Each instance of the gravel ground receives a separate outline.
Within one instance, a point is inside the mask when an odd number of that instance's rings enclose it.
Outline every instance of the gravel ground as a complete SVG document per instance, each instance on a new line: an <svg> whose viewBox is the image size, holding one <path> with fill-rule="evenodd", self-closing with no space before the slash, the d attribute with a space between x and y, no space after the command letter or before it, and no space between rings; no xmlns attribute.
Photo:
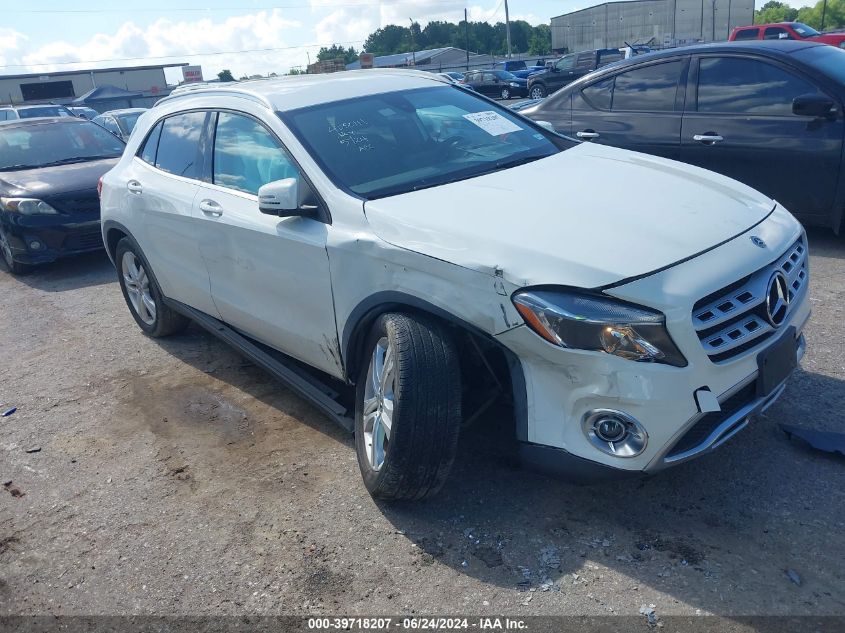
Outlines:
<svg viewBox="0 0 845 633"><path fill-rule="evenodd" d="M425 503L384 506L372 501L360 482L352 441L311 407L198 328L158 342L144 337L129 315L106 257L100 253L56 264L19 279L0 271L3 304L0 326L0 410L17 405L18 411L0 421L0 614L401 614L416 613L637 615L642 605L654 605L657 614L845 614L845 460L788 440L777 428L778 421L841 431L845 420L845 274L845 241L822 231L811 232L813 318L807 332L809 352L782 399L737 438L711 455L651 479L583 487L516 468L500 433L506 415L496 411L464 433L454 473L440 497Z"/></svg>

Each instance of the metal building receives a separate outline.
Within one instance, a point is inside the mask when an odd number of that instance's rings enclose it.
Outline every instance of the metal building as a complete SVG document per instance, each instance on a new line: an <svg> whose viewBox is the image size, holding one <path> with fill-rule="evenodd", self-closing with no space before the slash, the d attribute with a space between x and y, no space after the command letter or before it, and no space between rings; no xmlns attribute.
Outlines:
<svg viewBox="0 0 845 633"><path fill-rule="evenodd" d="M171 64L38 73L14 75L0 75L0 103L18 104L46 102L67 103L99 86L113 86L131 92L142 93L137 105L145 106L151 104L170 90L165 79L164 69L171 67L186 67L185 63Z"/></svg>
<svg viewBox="0 0 845 633"><path fill-rule="evenodd" d="M552 48L559 52L573 52L592 49L621 47L626 42L644 44L657 48L664 48L698 42L725 41L733 27L752 24L754 15L754 0L631 0L618 2L610 2L552 18L551 23Z"/></svg>

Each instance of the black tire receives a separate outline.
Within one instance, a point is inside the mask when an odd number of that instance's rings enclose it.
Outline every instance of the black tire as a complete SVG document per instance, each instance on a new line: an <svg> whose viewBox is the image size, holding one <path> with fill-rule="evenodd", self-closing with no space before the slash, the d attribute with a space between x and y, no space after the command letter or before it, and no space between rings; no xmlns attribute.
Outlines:
<svg viewBox="0 0 845 633"><path fill-rule="evenodd" d="M9 271L15 275L20 275L29 273L32 269L31 265L25 264L14 260L11 251L7 238L4 231L0 228L0 254Z"/></svg>
<svg viewBox="0 0 845 633"><path fill-rule="evenodd" d="M533 99L541 99L546 97L546 90L544 85L540 84L536 84L531 87L529 93L529 97Z"/></svg>
<svg viewBox="0 0 845 633"><path fill-rule="evenodd" d="M461 391L459 361L456 348L446 328L431 319L398 313L390 313L378 317L367 339L356 388L355 444L359 465L366 487L373 497L386 500L421 499L436 494L445 482L455 457L461 420ZM377 345L386 339L392 347L395 363L393 386L393 403L389 439L383 451L384 459L377 470L371 463L365 438L364 403L371 364Z"/></svg>
<svg viewBox="0 0 845 633"><path fill-rule="evenodd" d="M505 87L501 89L501 95L500 95L502 100L506 100L510 99L511 93L509 88Z"/></svg>
<svg viewBox="0 0 845 633"><path fill-rule="evenodd" d="M118 242L115 252L115 264L122 293L132 315L139 327L148 335L154 338L165 337L182 331L189 325L190 320L169 308L163 301L161 292L157 284L146 259L141 251L131 239L125 237ZM127 287L128 281L122 270L122 263L127 253L133 255L146 273L148 284L149 295L155 307L155 313L150 321L150 314L146 313L146 319L141 315L130 297L130 292Z"/></svg>

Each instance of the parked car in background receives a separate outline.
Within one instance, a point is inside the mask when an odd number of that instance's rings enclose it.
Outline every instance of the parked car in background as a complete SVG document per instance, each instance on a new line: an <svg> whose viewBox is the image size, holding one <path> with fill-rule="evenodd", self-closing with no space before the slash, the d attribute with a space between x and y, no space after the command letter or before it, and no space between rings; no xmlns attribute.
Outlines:
<svg viewBox="0 0 845 633"><path fill-rule="evenodd" d="M527 81L516 77L512 74L504 70L476 70L467 72L462 83L467 85L477 92L486 96L505 99L528 96Z"/></svg>
<svg viewBox="0 0 845 633"><path fill-rule="evenodd" d="M804 224L829 226L841 232L845 205L845 178L840 177L843 171L843 105L845 101L845 50L810 42L770 41L698 45L639 56L597 72L569 86L521 114L551 123L558 132L596 143L616 146L683 161L732 177L768 195L789 208Z"/></svg>
<svg viewBox="0 0 845 633"><path fill-rule="evenodd" d="M100 115L98 111L90 107L80 106L73 107L69 107L69 110L75 115L86 119L91 120Z"/></svg>
<svg viewBox="0 0 845 633"><path fill-rule="evenodd" d="M529 66L524 60L507 60L494 64L494 70L503 70L510 73L519 78L526 79L532 74L540 71L545 68L545 64L538 64Z"/></svg>
<svg viewBox="0 0 845 633"><path fill-rule="evenodd" d="M103 127L125 141L127 141L138 119L147 109L145 108L130 108L108 111L93 118L93 122Z"/></svg>
<svg viewBox="0 0 845 633"><path fill-rule="evenodd" d="M26 272L31 265L53 261L59 258L102 248L97 184L100 177L115 165L124 148L123 142L92 122L74 116L57 118L22 119L0 125L0 253L9 269L16 274Z"/></svg>
<svg viewBox="0 0 845 633"><path fill-rule="evenodd" d="M734 28L729 35L729 41L764 40L798 40L816 42L841 48L845 48L845 32L820 33L808 25L798 22L783 22L779 23L761 24Z"/></svg>
<svg viewBox="0 0 845 633"><path fill-rule="evenodd" d="M599 68L624 59L624 53L618 49L598 49L565 55L551 65L547 67L540 72L530 75L528 79L528 92L530 97L536 99L544 98L562 87Z"/></svg>
<svg viewBox="0 0 845 633"><path fill-rule="evenodd" d="M449 81L453 83L458 83L463 81L465 74L460 72L451 71L447 72L437 73L440 77Z"/></svg>
<svg viewBox="0 0 845 633"><path fill-rule="evenodd" d="M102 178L103 236L129 310L142 331L155 338L182 331L192 319L292 386L323 413L353 432L360 471L369 493L383 499L421 499L439 490L454 462L461 424L504 394L512 403L514 431L523 460L554 470L614 476L656 472L709 452L730 439L781 395L806 346L802 331L810 315L808 249L803 229L782 205L724 176L664 159L564 138L490 100L417 70L363 70L337 78L318 74L208 88L163 99L141 119L118 165Z"/></svg>
<svg viewBox="0 0 845 633"><path fill-rule="evenodd" d="M0 122L7 120L14 120L39 117L73 117L77 116L65 106L49 104L43 105L15 106L4 106L0 107Z"/></svg>

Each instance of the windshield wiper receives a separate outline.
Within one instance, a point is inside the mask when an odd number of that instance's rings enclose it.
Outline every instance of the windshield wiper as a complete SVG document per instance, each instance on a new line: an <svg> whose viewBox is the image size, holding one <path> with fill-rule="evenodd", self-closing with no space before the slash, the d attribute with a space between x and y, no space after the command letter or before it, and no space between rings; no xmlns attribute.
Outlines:
<svg viewBox="0 0 845 633"><path fill-rule="evenodd" d="M116 155L93 155L91 156L79 156L62 159L42 164L40 167L45 167L54 166L99 160L112 158L116 158Z"/></svg>

